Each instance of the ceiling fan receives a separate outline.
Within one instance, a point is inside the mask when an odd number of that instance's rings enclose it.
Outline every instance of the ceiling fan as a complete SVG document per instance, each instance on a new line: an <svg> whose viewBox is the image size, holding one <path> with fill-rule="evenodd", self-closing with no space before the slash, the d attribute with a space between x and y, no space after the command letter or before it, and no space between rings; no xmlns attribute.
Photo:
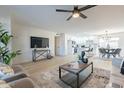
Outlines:
<svg viewBox="0 0 124 93"><path fill-rule="evenodd" d="M74 6L74 9L72 10L66 10L60 9L56 9L56 12L68 12L73 14L65 20L69 21L72 17L74 18L78 18L79 16L84 19L86 19L88 17L82 13L81 12L96 6L97 5L88 5L81 8L78 8L78 6Z"/></svg>

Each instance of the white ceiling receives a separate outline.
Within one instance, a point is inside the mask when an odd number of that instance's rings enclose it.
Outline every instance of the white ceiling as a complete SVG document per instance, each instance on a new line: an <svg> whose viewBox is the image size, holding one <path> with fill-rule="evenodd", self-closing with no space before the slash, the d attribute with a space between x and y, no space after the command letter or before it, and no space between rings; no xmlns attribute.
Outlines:
<svg viewBox="0 0 124 93"><path fill-rule="evenodd" d="M83 12L88 18L86 19L79 18L75 19L71 19L70 21L66 21L66 17L67 19L70 15L70 13L64 13L56 12L56 8L61 9L73 9L73 6L69 5L50 5L32 6L34 5L30 6L29 5L27 6L3 6L7 9L8 9L12 16L15 21L25 25L29 25L39 27L46 29L50 31L54 31L60 33L68 33L74 35L88 35L97 34L101 34L107 30L112 33L117 32L123 32L124 30L124 6L114 5L116 6L104 6L100 5L92 8ZM78 7L82 7L81 5Z"/></svg>

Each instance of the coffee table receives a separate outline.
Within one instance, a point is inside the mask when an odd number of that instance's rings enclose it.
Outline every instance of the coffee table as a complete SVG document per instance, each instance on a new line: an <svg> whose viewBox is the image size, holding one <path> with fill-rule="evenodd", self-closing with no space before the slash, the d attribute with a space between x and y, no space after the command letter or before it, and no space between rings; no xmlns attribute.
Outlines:
<svg viewBox="0 0 124 93"><path fill-rule="evenodd" d="M69 63L59 66L59 76L60 80L61 80L68 85L72 87L76 87L79 88L83 83L87 78L88 80L88 78L93 72L93 62L88 63L86 64L87 63L77 62L73 62ZM91 69L90 73L83 73L83 74L81 73L85 71L84 70L88 69L86 68L90 69L89 68ZM66 71L67 73L62 76L62 70ZM84 74L89 74L85 76ZM69 75L70 74L72 75Z"/></svg>

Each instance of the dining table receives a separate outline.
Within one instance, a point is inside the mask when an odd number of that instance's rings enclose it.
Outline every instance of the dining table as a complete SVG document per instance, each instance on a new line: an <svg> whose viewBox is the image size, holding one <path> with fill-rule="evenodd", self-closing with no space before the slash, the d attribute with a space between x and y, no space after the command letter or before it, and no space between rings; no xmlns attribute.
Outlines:
<svg viewBox="0 0 124 93"><path fill-rule="evenodd" d="M107 58L110 58L110 55L117 49L111 48L104 48L106 52Z"/></svg>

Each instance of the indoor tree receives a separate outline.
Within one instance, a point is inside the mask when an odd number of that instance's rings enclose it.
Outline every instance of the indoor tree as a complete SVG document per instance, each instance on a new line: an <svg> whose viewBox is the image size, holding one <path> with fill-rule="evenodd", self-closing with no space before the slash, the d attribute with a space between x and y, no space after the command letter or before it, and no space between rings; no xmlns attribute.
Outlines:
<svg viewBox="0 0 124 93"><path fill-rule="evenodd" d="M8 45L10 41L13 36L8 33L8 30L7 32L5 28L4 30L2 23L0 23L0 62L2 62L9 65L11 63L12 59L16 57L16 56L20 54L21 51L20 50L16 51L13 51L13 52L9 50Z"/></svg>

